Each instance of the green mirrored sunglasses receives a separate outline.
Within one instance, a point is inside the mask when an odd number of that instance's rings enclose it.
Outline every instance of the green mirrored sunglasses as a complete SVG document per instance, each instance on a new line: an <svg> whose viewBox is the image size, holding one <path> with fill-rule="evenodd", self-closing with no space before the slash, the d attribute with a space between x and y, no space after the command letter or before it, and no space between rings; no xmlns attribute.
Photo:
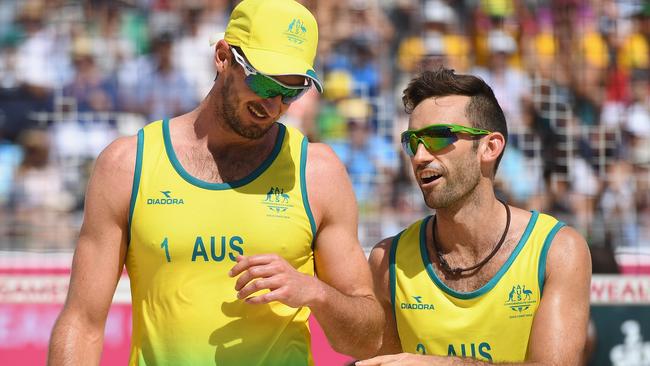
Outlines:
<svg viewBox="0 0 650 366"><path fill-rule="evenodd" d="M452 144L458 140L457 134L464 133L474 136L480 136L492 133L487 130L463 126L455 124L434 124L415 130L406 130L401 135L401 141L404 151L411 157L415 156L419 144L422 143L429 152L433 153L442 149Z"/></svg>
<svg viewBox="0 0 650 366"><path fill-rule="evenodd" d="M311 80L306 78L306 85L300 86L289 86L269 76L262 74L246 61L244 57L232 46L231 49L237 63L241 65L244 70L246 76L245 81L249 88L257 95L262 98L273 98L280 95L284 104L290 104L299 98L308 90L311 85Z"/></svg>

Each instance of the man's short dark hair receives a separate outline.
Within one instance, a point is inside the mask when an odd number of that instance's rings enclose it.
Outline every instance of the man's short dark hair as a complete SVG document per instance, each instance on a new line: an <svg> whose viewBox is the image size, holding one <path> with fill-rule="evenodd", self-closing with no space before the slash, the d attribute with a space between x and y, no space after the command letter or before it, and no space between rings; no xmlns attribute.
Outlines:
<svg viewBox="0 0 650 366"><path fill-rule="evenodd" d="M481 79L472 75L455 74L454 70L443 68L433 71L426 71L411 81L403 93L402 100L407 114L411 113L423 100L433 97L440 97L456 95L469 96L470 100L466 107L465 114L473 127L484 129L494 132L500 132L504 137L507 144L508 134L505 116L491 88ZM495 175L505 148L496 160L494 171Z"/></svg>

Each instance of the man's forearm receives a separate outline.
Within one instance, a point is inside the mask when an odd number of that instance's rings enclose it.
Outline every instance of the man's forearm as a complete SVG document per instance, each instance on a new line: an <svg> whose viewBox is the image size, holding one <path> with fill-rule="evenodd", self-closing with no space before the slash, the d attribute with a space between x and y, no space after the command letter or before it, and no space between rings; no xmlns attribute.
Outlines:
<svg viewBox="0 0 650 366"><path fill-rule="evenodd" d="M93 332L73 321L67 321L63 318L59 318L56 323L53 329L50 341L48 355L48 366L79 365L99 365L103 342L103 332Z"/></svg>
<svg viewBox="0 0 650 366"><path fill-rule="evenodd" d="M377 352L381 342L381 332L384 326L383 311L374 296L349 296L322 282L321 294L315 303L310 305L310 309L318 321L333 348L337 351L361 359L372 356Z"/></svg>

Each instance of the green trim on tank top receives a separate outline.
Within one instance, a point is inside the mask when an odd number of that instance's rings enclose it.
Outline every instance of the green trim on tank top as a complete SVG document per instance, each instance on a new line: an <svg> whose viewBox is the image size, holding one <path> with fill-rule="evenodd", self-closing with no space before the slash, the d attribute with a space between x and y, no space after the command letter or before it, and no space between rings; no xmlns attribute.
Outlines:
<svg viewBox="0 0 650 366"><path fill-rule="evenodd" d="M130 201L128 223L128 238L127 243L130 243L131 233L131 228L137 196L139 189L140 180L142 168L143 153L144 145L144 130L140 129L137 134L137 145L135 165L134 175L132 184L132 188Z"/></svg>
<svg viewBox="0 0 650 366"><path fill-rule="evenodd" d="M204 189L213 190L226 190L241 187L253 181L263 173L274 161L280 152L282 147L286 132L286 127L282 123L278 123L279 129L274 148L266 159L262 162L263 163L247 176L241 179L230 182L218 183L207 182L199 179L189 174L184 168L178 159L171 142L169 127L169 119L164 119L162 125L163 135L165 148L168 158L174 169L184 180L191 184Z"/></svg>
<svg viewBox="0 0 650 366"><path fill-rule="evenodd" d="M545 240L542 248L538 265L538 281L540 292L540 297L543 293L543 289L545 281L545 272L548 252L550 248L552 242L556 234L560 229L566 225L564 222L558 221L551 230L547 236Z"/></svg>
<svg viewBox="0 0 650 366"><path fill-rule="evenodd" d="M308 147L308 139L304 135L301 144L300 169L300 179L301 191L303 203L304 208L309 220L312 234L312 241L311 245L312 251L314 248L315 241L317 230L317 228L310 205L307 192L306 177L306 167Z"/></svg>
<svg viewBox="0 0 650 366"><path fill-rule="evenodd" d="M472 299L480 296L490 291L506 273L521 251L526 243L535 225L540 212L532 211L532 215L524 232L517 245L506 262L501 267L497 273L483 286L476 290L468 292L460 292L452 289L440 280L433 268L426 246L426 228L432 216L427 217L420 226L420 248L422 260L428 274L431 279L438 288L450 295L459 299Z"/></svg>
<svg viewBox="0 0 650 366"><path fill-rule="evenodd" d="M405 230L403 230L395 236L392 240L391 246L389 254L389 275L391 298L391 303L393 307L393 315L397 324L396 314L397 312L395 297L396 299L396 255L397 247L400 239Z"/></svg>

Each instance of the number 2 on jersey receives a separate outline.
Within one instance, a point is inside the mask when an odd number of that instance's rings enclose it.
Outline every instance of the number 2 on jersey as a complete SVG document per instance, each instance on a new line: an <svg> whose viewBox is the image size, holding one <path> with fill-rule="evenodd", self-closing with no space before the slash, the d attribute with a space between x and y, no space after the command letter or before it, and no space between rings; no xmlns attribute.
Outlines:
<svg viewBox="0 0 650 366"><path fill-rule="evenodd" d="M167 262L170 262L171 260L169 252L168 243L168 239L166 236L161 244L161 249L162 247L165 251L166 258Z"/></svg>

